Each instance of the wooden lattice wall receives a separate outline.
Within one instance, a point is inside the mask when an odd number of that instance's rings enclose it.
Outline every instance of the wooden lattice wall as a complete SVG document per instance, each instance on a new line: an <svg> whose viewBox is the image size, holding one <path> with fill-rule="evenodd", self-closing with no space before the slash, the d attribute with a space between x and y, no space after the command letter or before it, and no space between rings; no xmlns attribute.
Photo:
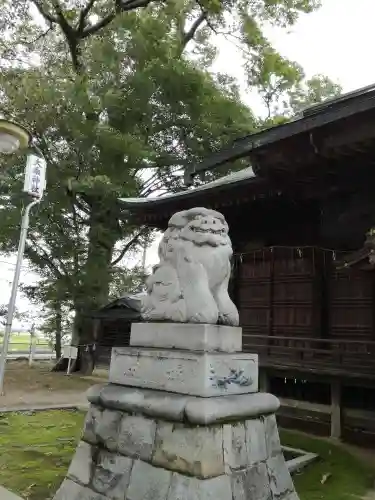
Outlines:
<svg viewBox="0 0 375 500"><path fill-rule="evenodd" d="M315 351L322 351L321 359L324 360L324 351L336 349L340 352L340 361L356 362L356 353L372 353L375 348L367 343L375 340L374 325L375 297L374 276L373 272L348 270L338 272L335 266L336 252L311 247L299 248L271 247L236 256L239 261L237 302L240 312L244 348L253 350L255 345L265 346L266 337L266 356L279 356L306 360L313 356L318 359ZM311 343L314 339L321 342Z"/></svg>

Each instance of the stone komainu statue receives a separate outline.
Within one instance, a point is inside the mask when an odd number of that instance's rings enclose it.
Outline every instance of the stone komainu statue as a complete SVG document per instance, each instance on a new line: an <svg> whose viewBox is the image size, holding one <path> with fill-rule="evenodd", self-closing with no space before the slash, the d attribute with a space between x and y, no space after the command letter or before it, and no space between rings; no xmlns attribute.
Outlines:
<svg viewBox="0 0 375 500"><path fill-rule="evenodd" d="M169 221L168 227L159 245L159 255L160 263L154 267L153 273L147 281L147 295L142 302L142 318L147 321L170 321L174 322L220 324L234 326L239 324L238 310L228 295L228 286L231 270L230 260L233 252L228 232L228 226L223 215L216 211L203 208L193 208L173 215Z"/></svg>

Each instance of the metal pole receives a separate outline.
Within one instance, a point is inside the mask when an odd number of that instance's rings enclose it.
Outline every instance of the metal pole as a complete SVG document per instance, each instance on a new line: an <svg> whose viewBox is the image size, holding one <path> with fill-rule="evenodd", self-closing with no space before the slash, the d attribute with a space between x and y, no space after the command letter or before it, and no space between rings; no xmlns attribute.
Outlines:
<svg viewBox="0 0 375 500"><path fill-rule="evenodd" d="M8 307L7 318L0 360L0 396L4 395L4 380L8 349L11 332L17 294L22 262L23 259L29 224L29 217L31 208L35 205L39 203L42 199L36 199L27 205L22 219L19 243L15 271L12 286L11 296Z"/></svg>
<svg viewBox="0 0 375 500"><path fill-rule="evenodd" d="M146 275L146 266L147 248L147 242L145 242L143 247L142 264L142 269L143 275Z"/></svg>
<svg viewBox="0 0 375 500"><path fill-rule="evenodd" d="M33 362L33 358L35 350L35 344L34 340L35 334L35 323L33 323L30 330L30 337L29 356L29 366L31 367Z"/></svg>

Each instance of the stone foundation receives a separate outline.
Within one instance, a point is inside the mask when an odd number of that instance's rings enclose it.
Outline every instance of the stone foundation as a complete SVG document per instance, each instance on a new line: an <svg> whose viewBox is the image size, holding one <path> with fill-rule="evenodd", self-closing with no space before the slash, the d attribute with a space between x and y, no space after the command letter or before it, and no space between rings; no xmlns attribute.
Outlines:
<svg viewBox="0 0 375 500"><path fill-rule="evenodd" d="M151 418L140 414L132 414L92 404L87 416L83 436L69 469L67 477L54 500L99 500L103 499L124 500L193 500L197 499L238 500L297 500L291 478L282 454L275 416L270 415L233 422L202 426Z"/></svg>
<svg viewBox="0 0 375 500"><path fill-rule="evenodd" d="M105 386L96 386L90 390L88 397L91 405L86 418L82 439L72 461L66 478L53 500L298 500L281 448L275 415L279 402L274 396L258 392L248 393L248 386L243 389L243 394L233 394L229 389L226 395L206 397L125 386L111 383ZM206 381L206 388L209 393L205 369L192 374L198 388L199 376ZM122 375L120 365L117 360L116 374ZM164 359L154 356L155 363L163 363ZM126 374L129 366L124 362L123 368ZM246 361L255 359L242 354ZM221 385L220 390L225 393L226 388ZM165 347L156 345L156 349ZM174 352L172 358L177 359ZM240 385L236 390L242 390Z"/></svg>

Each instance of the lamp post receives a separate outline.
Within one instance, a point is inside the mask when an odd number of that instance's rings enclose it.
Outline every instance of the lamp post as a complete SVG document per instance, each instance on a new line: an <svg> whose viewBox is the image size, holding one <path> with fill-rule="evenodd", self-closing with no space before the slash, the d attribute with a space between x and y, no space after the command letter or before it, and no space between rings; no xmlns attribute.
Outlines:
<svg viewBox="0 0 375 500"><path fill-rule="evenodd" d="M29 224L30 209L41 201L45 187L46 162L44 157L40 150L32 145L32 136L28 130L14 122L0 119L0 154L11 154L21 149L30 148L28 153L25 174L25 178L23 190L29 197L29 202L26 206L23 213L18 249L17 258L13 280L11 294L7 314L7 318L0 360L0 395L4 395L4 382L5 370L14 314L22 262L23 259Z"/></svg>

